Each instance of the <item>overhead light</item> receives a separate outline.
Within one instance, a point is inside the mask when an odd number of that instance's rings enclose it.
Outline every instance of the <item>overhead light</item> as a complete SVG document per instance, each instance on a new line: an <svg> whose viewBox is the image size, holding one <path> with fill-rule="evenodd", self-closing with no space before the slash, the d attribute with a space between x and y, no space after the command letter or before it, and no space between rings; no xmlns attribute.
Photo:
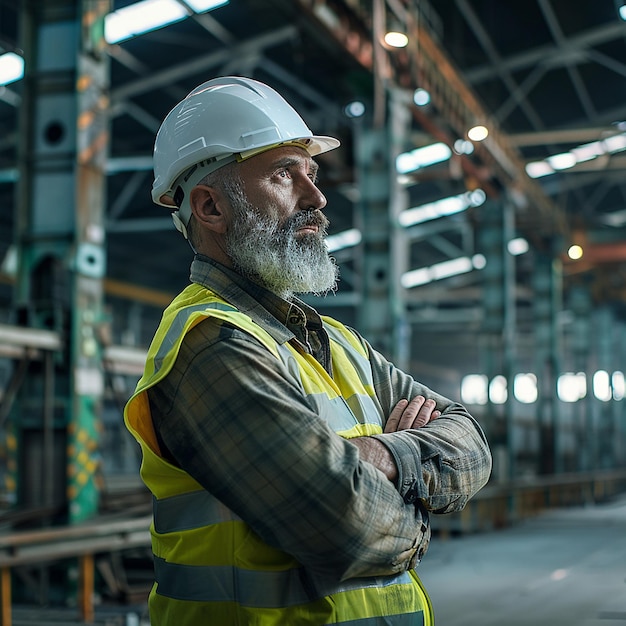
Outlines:
<svg viewBox="0 0 626 626"><path fill-rule="evenodd" d="M460 155L463 154L472 154L474 151L474 147L473 142L461 139L457 139L455 142L453 147L455 152Z"/></svg>
<svg viewBox="0 0 626 626"><path fill-rule="evenodd" d="M482 141L488 137L489 131L486 126L479 124L469 129L467 133L468 138L472 141L478 142Z"/></svg>
<svg viewBox="0 0 626 626"><path fill-rule="evenodd" d="M557 382L557 393L560 400L564 402L575 402L585 397L587 393L587 387L586 374L583 372L573 373L575 372L565 372L558 377Z"/></svg>
<svg viewBox="0 0 626 626"><path fill-rule="evenodd" d="M358 245L361 241L362 237L361 232L357 229L353 228L336 234L328 236L325 240L326 245L329 252L333 252Z"/></svg>
<svg viewBox="0 0 626 626"><path fill-rule="evenodd" d="M481 254L476 254L472 256L472 264L474 268L480 270L487 266L487 261L485 256Z"/></svg>
<svg viewBox="0 0 626 626"><path fill-rule="evenodd" d="M572 245L568 250L568 256L573 260L577 260L583 257L583 248L579 245Z"/></svg>
<svg viewBox="0 0 626 626"><path fill-rule="evenodd" d="M449 147L444 143L439 142L398 155L396 159L396 169L399 174L405 174L449 159L452 153Z"/></svg>
<svg viewBox="0 0 626 626"><path fill-rule="evenodd" d="M626 393L626 384L624 373L620 371L614 371L612 377L613 400L621 400L625 397Z"/></svg>
<svg viewBox="0 0 626 626"><path fill-rule="evenodd" d="M601 221L605 224L612 227L618 228L622 227L626 225L626 209L620 209L600 216Z"/></svg>
<svg viewBox="0 0 626 626"><path fill-rule="evenodd" d="M422 88L419 88L414 91L413 95L413 99L414 103L418 106L425 106L429 104L431 100L430 94L427 90Z"/></svg>
<svg viewBox="0 0 626 626"><path fill-rule="evenodd" d="M360 101L353 101L346 105L343 110L346 117L351 118L358 118L363 116L365 112L365 104Z"/></svg>
<svg viewBox="0 0 626 626"><path fill-rule="evenodd" d="M625 21L626 21L626 4L621 5L618 10L620 18Z"/></svg>
<svg viewBox="0 0 626 626"><path fill-rule="evenodd" d="M229 0L184 0L186 4L192 8L195 13L203 13L214 9L229 3Z"/></svg>
<svg viewBox="0 0 626 626"><path fill-rule="evenodd" d="M507 249L509 253L513 256L518 256L526 253L529 249L529 244L527 240L521 237L519 237L510 240L507 244Z"/></svg>
<svg viewBox="0 0 626 626"><path fill-rule="evenodd" d="M617 135L613 135L605 138L602 142L605 146L609 153L613 153L621 151L626 150L626 133L622 133Z"/></svg>
<svg viewBox="0 0 626 626"><path fill-rule="evenodd" d="M606 151L602 141L597 141L581 145L571 150L571 152L574 156L577 162L583 162L591 160L599 156L603 155Z"/></svg>
<svg viewBox="0 0 626 626"><path fill-rule="evenodd" d="M485 192L481 189L475 189L473 191L445 198L429 203L408 209L401 212L398 217L399 223L405 227L411 226L442 217L452 215L463 211L470 207L476 207L482 205L486 198Z"/></svg>
<svg viewBox="0 0 626 626"><path fill-rule="evenodd" d="M526 164L525 169L528 176L534 179L542 177L548 175L553 174L555 171L550 164L544 161L538 161L534 162L530 162Z"/></svg>
<svg viewBox="0 0 626 626"><path fill-rule="evenodd" d="M6 85L21 79L24 74L24 59L19 55L12 52L8 52L0 56L0 85Z"/></svg>
<svg viewBox="0 0 626 626"><path fill-rule="evenodd" d="M189 10L176 0L143 0L117 10L105 16L105 39L109 44L118 43L182 20L189 16ZM186 4L196 13L201 13L218 7L227 4L229 0L186 0Z"/></svg>
<svg viewBox="0 0 626 626"><path fill-rule="evenodd" d="M407 35L401 32L397 31L388 31L384 36L384 41L388 46L396 48L402 48L408 46L408 39Z"/></svg>
<svg viewBox="0 0 626 626"><path fill-rule="evenodd" d="M602 139L572 148L569 152L556 154L549 157L542 161L529 162L525 168L528 175L532 178L537 178L555 173L557 171L568 169L580 163L592 160L603 155L609 155L626 150L626 132L611 135Z"/></svg>
<svg viewBox="0 0 626 626"><path fill-rule="evenodd" d="M575 155L570 152L553 155L546 160L554 170L559 170L568 169L574 166L577 161Z"/></svg>
<svg viewBox="0 0 626 626"><path fill-rule="evenodd" d="M474 269L483 269L486 265L485 255L477 254L471 257L461 257L414 270L404 273L401 278L401 283L403 287L408 288L414 287L430 283L430 282L470 272Z"/></svg>
<svg viewBox="0 0 626 626"><path fill-rule="evenodd" d="M0 265L0 273L13 278L17 277L18 272L19 260L18 258L19 254L15 245L10 245L7 249L4 257Z"/></svg>

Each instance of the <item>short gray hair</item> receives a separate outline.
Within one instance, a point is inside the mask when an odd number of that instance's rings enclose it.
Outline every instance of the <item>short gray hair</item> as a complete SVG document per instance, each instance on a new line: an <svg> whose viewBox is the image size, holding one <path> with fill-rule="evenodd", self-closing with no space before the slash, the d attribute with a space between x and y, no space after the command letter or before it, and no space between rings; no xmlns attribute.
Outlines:
<svg viewBox="0 0 626 626"><path fill-rule="evenodd" d="M241 193L243 186L243 182L237 168L238 164L236 162L232 162L208 174L196 184L217 188L224 192L230 199L234 194ZM196 251L199 243L198 239L196 219L192 211L187 227L187 238L194 251Z"/></svg>

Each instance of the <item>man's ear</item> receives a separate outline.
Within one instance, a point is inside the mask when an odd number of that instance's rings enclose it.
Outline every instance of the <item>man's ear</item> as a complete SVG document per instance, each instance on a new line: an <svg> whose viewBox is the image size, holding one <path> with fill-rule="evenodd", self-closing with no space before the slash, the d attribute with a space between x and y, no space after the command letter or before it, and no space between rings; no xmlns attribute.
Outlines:
<svg viewBox="0 0 626 626"><path fill-rule="evenodd" d="M217 233L224 233L226 230L226 220L222 209L224 201L223 195L216 188L203 185L197 185L191 190L189 200L191 210L197 221L207 228Z"/></svg>

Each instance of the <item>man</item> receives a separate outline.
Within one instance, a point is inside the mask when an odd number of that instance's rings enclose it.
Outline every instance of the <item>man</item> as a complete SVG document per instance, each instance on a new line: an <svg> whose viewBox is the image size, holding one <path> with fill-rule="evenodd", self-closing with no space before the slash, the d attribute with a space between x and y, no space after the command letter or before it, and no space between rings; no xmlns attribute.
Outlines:
<svg viewBox="0 0 626 626"><path fill-rule="evenodd" d="M436 394L393 366L356 333L329 317L321 317L293 294L305 292L325 293L335 287L338 272L323 243L327 222L322 212L327 200L316 185L317 165L311 157L340 145L334 138L313 135L296 112L272 88L251 79L227 77L208 81L191 92L165 119L155 139L153 200L174 209L174 222L195 250L190 285L167 307L150 349L144 375L127 406L125 419L143 450L142 477L154 495L153 546L156 581L149 599L152 626L213 625L429 625L433 623L431 604L414 570L427 547L430 535L428 513L458 511L486 483L492 464L483 432L462 406Z"/></svg>

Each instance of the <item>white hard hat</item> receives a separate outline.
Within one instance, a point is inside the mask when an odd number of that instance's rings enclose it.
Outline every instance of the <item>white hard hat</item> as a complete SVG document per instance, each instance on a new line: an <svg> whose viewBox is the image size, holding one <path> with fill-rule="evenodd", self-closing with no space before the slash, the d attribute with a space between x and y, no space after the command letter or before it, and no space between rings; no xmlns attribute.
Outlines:
<svg viewBox="0 0 626 626"><path fill-rule="evenodd" d="M174 216L175 226L184 233L191 213L187 198L174 197L177 193L186 196L189 189L209 173L235 160L239 161L271 148L286 144L301 145L312 157L340 146L339 141L332 137L314 136L297 112L274 90L261 82L247 78L229 76L210 80L197 87L167 115L156 136L153 161L155 178L152 189L152 199L157 204L172 208L179 206L179 214ZM192 176L189 169L198 165Z"/></svg>

